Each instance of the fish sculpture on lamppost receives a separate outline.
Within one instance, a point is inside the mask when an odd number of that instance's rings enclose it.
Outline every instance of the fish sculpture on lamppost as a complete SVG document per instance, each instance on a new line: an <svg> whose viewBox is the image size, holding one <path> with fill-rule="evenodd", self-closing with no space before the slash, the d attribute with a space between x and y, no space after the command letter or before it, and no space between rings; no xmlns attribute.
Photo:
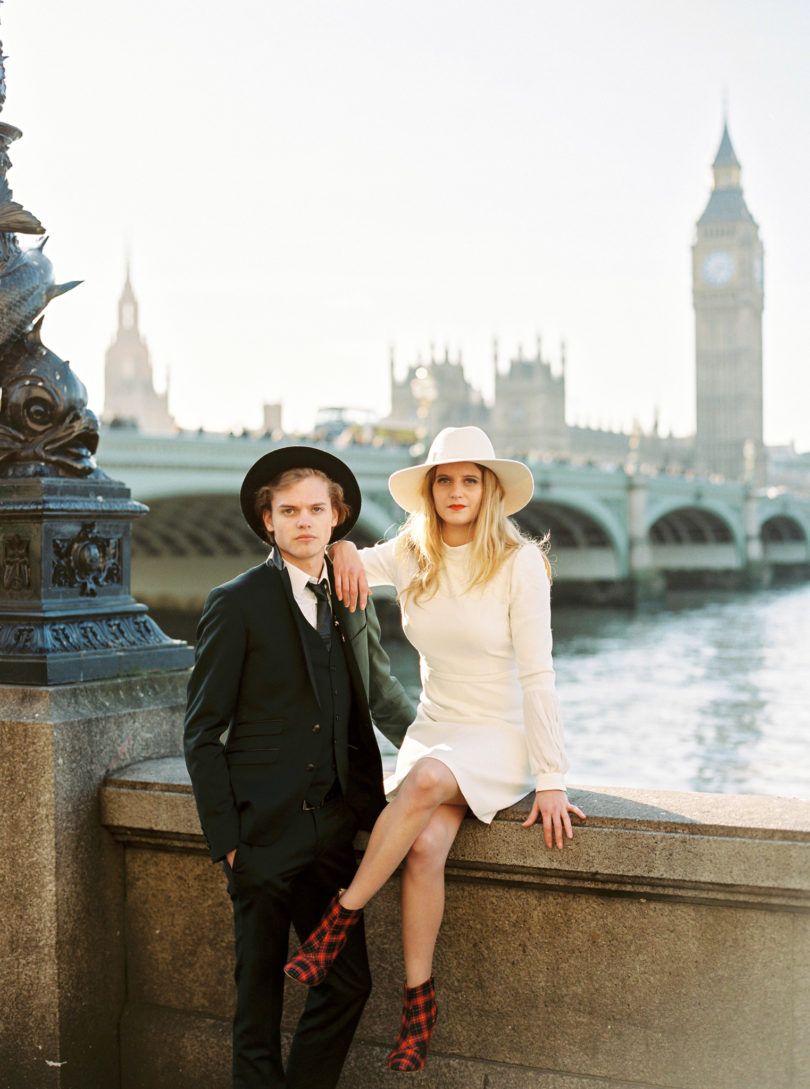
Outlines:
<svg viewBox="0 0 810 1089"><path fill-rule="evenodd" d="M0 401L0 472L5 476L48 475L50 465L85 477L97 470L93 458L98 442L98 421L86 406L86 389L67 364L43 345L40 336L43 311L51 300L78 285L80 280L56 285L50 260L44 253L45 237L38 246L22 251L16 234L44 235L45 229L37 217L14 200L7 176L11 164L8 148L23 133L16 127L0 121L0 378L2 382ZM0 54L0 112L5 104L5 58Z"/></svg>
<svg viewBox="0 0 810 1089"><path fill-rule="evenodd" d="M100 470L94 461L99 439L99 421L87 405L87 390L70 365L42 342L43 313L51 301L82 282L56 283L51 262L44 252L46 230L38 218L14 199L8 180L9 146L23 135L19 129L0 120L0 684L56 684L190 666L193 654L184 642L167 638L142 605L130 596L130 530L132 520L148 510L132 499L129 489ZM0 113L6 103L5 60L0 42ZM39 244L23 250L16 235L43 235Z"/></svg>

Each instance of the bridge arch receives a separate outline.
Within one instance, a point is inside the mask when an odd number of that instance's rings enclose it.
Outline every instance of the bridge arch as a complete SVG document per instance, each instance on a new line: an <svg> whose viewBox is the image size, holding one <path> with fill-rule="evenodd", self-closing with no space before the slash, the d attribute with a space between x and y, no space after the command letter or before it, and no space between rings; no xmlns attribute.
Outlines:
<svg viewBox="0 0 810 1089"><path fill-rule="evenodd" d="M697 489L694 495L672 492L657 495L649 494L646 514L648 531L663 517L680 510L704 511L715 516L729 526L734 539L743 547L745 539L741 496L728 497L724 494L715 497L707 496L702 489Z"/></svg>
<svg viewBox="0 0 810 1089"><path fill-rule="evenodd" d="M810 563L810 532L797 518L785 513L777 513L765 518L761 523L760 528L764 562L776 566Z"/></svg>
<svg viewBox="0 0 810 1089"><path fill-rule="evenodd" d="M673 505L649 526L648 534L654 568L662 571L706 570L731 571L743 569L746 565L745 542L740 521L726 518L716 509L695 505Z"/></svg>
<svg viewBox="0 0 810 1089"><path fill-rule="evenodd" d="M555 576L565 580L591 582L615 581L626 577L627 561L626 536L622 535L612 518L605 518L605 513L598 504L578 501L566 503L551 497L535 499L514 518L523 530L535 537L541 537L550 532L551 555Z"/></svg>

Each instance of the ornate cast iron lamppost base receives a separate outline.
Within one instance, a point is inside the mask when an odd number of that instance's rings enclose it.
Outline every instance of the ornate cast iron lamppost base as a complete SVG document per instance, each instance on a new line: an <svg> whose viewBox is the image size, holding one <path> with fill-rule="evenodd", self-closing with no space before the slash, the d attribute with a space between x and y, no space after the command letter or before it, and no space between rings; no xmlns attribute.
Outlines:
<svg viewBox="0 0 810 1089"><path fill-rule="evenodd" d="M131 520L147 512L145 506L132 500L128 488L106 478L82 481L42 477L0 481L0 683L39 685L58 684L159 670L183 669L191 665L193 653L186 643L168 638L148 614L146 606L135 601L129 593Z"/></svg>

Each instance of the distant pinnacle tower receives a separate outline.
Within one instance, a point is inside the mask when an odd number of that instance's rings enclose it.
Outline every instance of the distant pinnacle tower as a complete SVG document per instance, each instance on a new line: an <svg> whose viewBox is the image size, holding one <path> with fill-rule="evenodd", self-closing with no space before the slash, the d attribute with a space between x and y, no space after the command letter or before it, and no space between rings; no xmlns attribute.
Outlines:
<svg viewBox="0 0 810 1089"><path fill-rule="evenodd" d="M696 452L700 469L735 480L748 479L762 484L765 470L763 436L762 374L763 250L757 225L745 203L740 181L741 170L725 122L721 140L713 165L714 185L707 206L697 223L696 241L693 246L693 299L695 310L696 378Z"/></svg>
<svg viewBox="0 0 810 1089"><path fill-rule="evenodd" d="M105 355L105 395L104 418L109 423L115 420L128 422L147 432L173 432L176 427L168 409L168 390L161 394L156 393L148 348L138 329L138 304L132 287L128 263L125 283L118 305L119 320L117 334Z"/></svg>

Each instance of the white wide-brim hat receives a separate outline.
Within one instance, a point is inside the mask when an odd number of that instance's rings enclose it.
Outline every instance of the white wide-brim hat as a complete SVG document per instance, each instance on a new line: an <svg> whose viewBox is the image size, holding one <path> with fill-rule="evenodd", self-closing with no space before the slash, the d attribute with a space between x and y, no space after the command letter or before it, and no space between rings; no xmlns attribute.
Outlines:
<svg viewBox="0 0 810 1089"><path fill-rule="evenodd" d="M389 490L396 503L410 514L422 508L421 484L429 470L435 466L453 463L470 462L486 467L495 473L503 489L505 514L510 515L520 510L531 501L534 491L534 480L530 469L523 463L513 460L496 458L490 438L479 428L474 426L444 428L433 440L424 463L396 471L389 478Z"/></svg>

